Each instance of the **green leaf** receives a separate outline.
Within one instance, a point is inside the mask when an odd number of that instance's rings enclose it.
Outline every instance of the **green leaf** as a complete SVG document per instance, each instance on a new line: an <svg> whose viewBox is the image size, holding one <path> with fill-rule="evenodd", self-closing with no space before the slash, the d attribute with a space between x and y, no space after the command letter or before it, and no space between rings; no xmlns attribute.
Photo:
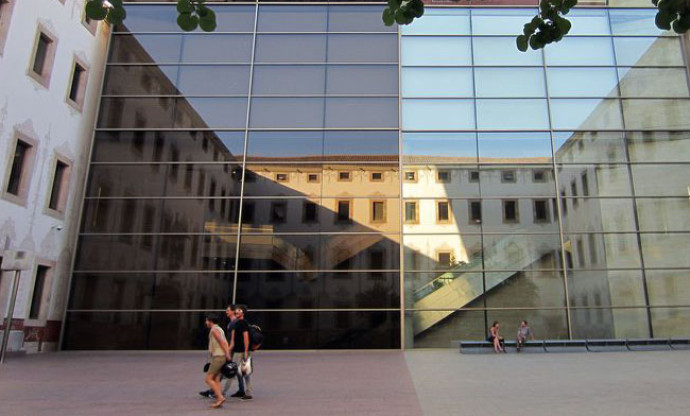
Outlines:
<svg viewBox="0 0 690 416"><path fill-rule="evenodd" d="M556 27L563 35L567 34L570 30L572 26L571 22L567 19L560 17L559 17L553 21Z"/></svg>
<svg viewBox="0 0 690 416"><path fill-rule="evenodd" d="M178 25L182 30L187 31L194 31L197 27L199 22L197 17L187 13L183 13L178 16L177 21Z"/></svg>
<svg viewBox="0 0 690 416"><path fill-rule="evenodd" d="M657 14L655 18L655 23L658 28L666 30L670 30L671 28L671 19L672 19L670 14L664 10L660 9Z"/></svg>
<svg viewBox="0 0 690 416"><path fill-rule="evenodd" d="M524 35L521 35L516 38L516 42L518 50L525 52L528 50L529 44L529 40L528 36Z"/></svg>
<svg viewBox="0 0 690 416"><path fill-rule="evenodd" d="M388 26L392 26L395 22L395 13L389 8L385 8L382 15L382 19L385 25Z"/></svg>
<svg viewBox="0 0 690 416"><path fill-rule="evenodd" d="M101 0L91 0L86 4L85 11L86 15L91 19L96 20L104 20L108 13L108 9L104 5Z"/></svg>
<svg viewBox="0 0 690 416"><path fill-rule="evenodd" d="M121 24L126 17L126 10L122 7L114 7L109 9L106 19L107 22L113 25Z"/></svg>
<svg viewBox="0 0 690 416"><path fill-rule="evenodd" d="M199 25L202 30L206 32L211 32L215 30L217 26L216 21L215 14L211 15L212 14L208 14L204 17L199 19Z"/></svg>
<svg viewBox="0 0 690 416"><path fill-rule="evenodd" d="M177 7L177 9L178 13L185 14L191 14L195 10L190 0L178 0Z"/></svg>
<svg viewBox="0 0 690 416"><path fill-rule="evenodd" d="M120 8L124 7L123 4L123 0L109 0L110 4L114 7L116 8Z"/></svg>

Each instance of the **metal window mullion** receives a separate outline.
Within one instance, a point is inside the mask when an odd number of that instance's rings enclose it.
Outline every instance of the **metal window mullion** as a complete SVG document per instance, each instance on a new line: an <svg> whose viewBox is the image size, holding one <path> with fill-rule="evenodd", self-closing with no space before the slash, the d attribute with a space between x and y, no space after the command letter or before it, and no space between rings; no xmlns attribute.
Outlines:
<svg viewBox="0 0 690 416"><path fill-rule="evenodd" d="M256 47L258 22L259 16L259 2L257 1L255 7L254 28L252 36L252 45L251 58L249 68L249 79L246 116L245 125L245 134L242 161L242 173L240 189L240 197L237 216L238 220L235 256L235 264L233 272L233 285L232 302L236 303L236 297L238 278L238 274L240 255L243 206L246 174L249 129L251 112L251 106L253 87L254 68Z"/></svg>
<svg viewBox="0 0 690 416"><path fill-rule="evenodd" d="M404 186L402 178L403 173L403 144L402 121L402 64L401 60L402 50L402 35L400 25L397 25L398 55L398 153L398 170L399 192L398 200L399 208L399 265L400 269L399 273L400 299L400 348L403 350L407 348L406 338L407 334L406 325L406 315L407 311L406 306L405 277L404 238L405 238L404 229Z"/></svg>

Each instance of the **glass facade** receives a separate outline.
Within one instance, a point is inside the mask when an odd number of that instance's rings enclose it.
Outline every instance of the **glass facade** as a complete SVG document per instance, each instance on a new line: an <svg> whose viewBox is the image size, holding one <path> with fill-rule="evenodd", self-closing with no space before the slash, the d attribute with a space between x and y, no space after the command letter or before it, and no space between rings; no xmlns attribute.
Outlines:
<svg viewBox="0 0 690 416"><path fill-rule="evenodd" d="M690 243L690 95L685 38L656 30L652 9L589 8L572 11L573 34L543 51L518 52L514 37L536 12L528 8L428 7L424 17L410 26L386 28L380 20L382 6L355 4L235 4L216 5L219 27L213 34L182 33L174 26L174 5L131 5L127 21L112 36L72 282L65 337L66 348L193 348L205 346L202 316L231 302L249 304L252 320L266 332L265 348L376 348L447 347L453 339L485 339L488 324L499 319L510 332L520 319L528 320L539 338L630 338L690 336L690 265L685 254Z"/></svg>

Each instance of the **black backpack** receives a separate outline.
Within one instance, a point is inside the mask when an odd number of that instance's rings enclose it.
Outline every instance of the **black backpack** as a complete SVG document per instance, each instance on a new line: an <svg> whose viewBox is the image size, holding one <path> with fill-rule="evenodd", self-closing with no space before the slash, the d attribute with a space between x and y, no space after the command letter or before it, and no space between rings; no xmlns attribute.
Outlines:
<svg viewBox="0 0 690 416"><path fill-rule="evenodd" d="M250 349L253 351L258 350L263 342L264 336L260 327L253 324L249 324L249 329Z"/></svg>

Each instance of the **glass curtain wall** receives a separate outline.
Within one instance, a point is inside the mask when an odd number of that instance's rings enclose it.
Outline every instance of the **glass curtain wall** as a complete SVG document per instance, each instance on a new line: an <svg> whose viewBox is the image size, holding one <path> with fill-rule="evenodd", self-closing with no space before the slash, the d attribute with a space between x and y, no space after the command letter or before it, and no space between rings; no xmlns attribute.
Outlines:
<svg viewBox="0 0 690 416"><path fill-rule="evenodd" d="M539 338L620 338L685 336L690 333L688 301L690 275L684 253L690 241L688 214L689 152L690 104L684 46L677 35L656 30L653 9L578 9L569 14L574 29L565 40L542 51L523 53L516 50L514 37L536 12L532 9L433 8L416 24L402 28L401 57L403 230L406 322L406 345L445 347L453 340L485 338L492 321L500 321L510 337L522 318L528 320Z"/></svg>
<svg viewBox="0 0 690 416"><path fill-rule="evenodd" d="M230 301L249 305L251 322L261 326L266 335L265 348L400 348L398 41L397 29L380 24L381 6L351 5L216 5L218 27L214 33L181 33L175 22L175 5L131 5L126 23L113 34L91 167L66 328L66 348L192 348L205 346L204 314L223 310Z"/></svg>

